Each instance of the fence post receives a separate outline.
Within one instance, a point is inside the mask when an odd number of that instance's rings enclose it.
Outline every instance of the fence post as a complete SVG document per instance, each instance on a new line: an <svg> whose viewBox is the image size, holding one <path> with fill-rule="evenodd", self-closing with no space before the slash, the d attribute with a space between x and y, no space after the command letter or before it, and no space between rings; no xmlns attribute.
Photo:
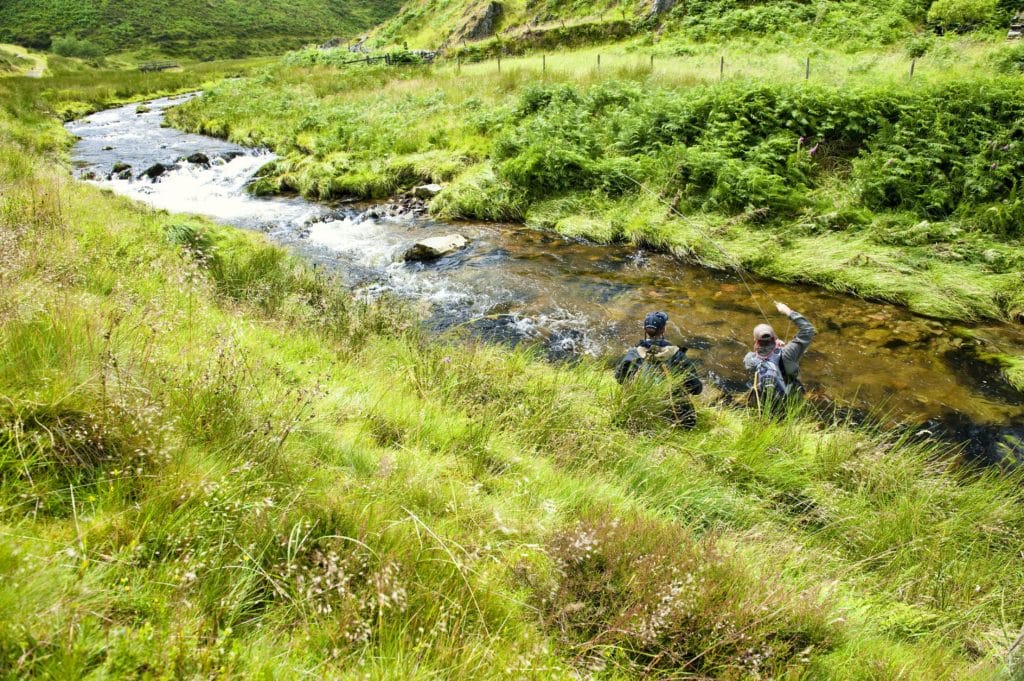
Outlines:
<svg viewBox="0 0 1024 681"><path fill-rule="evenodd" d="M546 73L546 55L542 55L542 73Z"/></svg>
<svg viewBox="0 0 1024 681"><path fill-rule="evenodd" d="M720 80L723 79L724 75L724 56L720 56Z"/></svg>
<svg viewBox="0 0 1024 681"><path fill-rule="evenodd" d="M809 55L806 59L805 74L805 80L809 80L810 70L810 58Z"/></svg>
<svg viewBox="0 0 1024 681"><path fill-rule="evenodd" d="M653 73L654 65L654 56L652 53L650 56L650 69Z"/></svg>
<svg viewBox="0 0 1024 681"><path fill-rule="evenodd" d="M601 56L598 52L597 57L597 69L600 70L601 64Z"/></svg>
<svg viewBox="0 0 1024 681"><path fill-rule="evenodd" d="M916 62L916 58L912 59L909 77L912 79L914 75L915 68Z"/></svg>

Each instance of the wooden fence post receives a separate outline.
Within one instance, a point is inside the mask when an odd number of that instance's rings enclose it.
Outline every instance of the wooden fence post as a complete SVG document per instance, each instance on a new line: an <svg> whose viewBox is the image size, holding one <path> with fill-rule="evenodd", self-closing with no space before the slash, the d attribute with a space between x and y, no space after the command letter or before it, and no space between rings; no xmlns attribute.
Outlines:
<svg viewBox="0 0 1024 681"><path fill-rule="evenodd" d="M805 72L805 80L809 80L810 70L810 58L809 55L806 59Z"/></svg>
<svg viewBox="0 0 1024 681"><path fill-rule="evenodd" d="M720 56L720 81L724 76L724 56Z"/></svg>
<svg viewBox="0 0 1024 681"><path fill-rule="evenodd" d="M546 73L546 55L542 55L542 73Z"/></svg>
<svg viewBox="0 0 1024 681"><path fill-rule="evenodd" d="M912 79L914 75L915 68L916 62L916 58L912 59L909 77Z"/></svg>
<svg viewBox="0 0 1024 681"><path fill-rule="evenodd" d="M598 52L597 57L597 70L600 70L601 64L601 56Z"/></svg>

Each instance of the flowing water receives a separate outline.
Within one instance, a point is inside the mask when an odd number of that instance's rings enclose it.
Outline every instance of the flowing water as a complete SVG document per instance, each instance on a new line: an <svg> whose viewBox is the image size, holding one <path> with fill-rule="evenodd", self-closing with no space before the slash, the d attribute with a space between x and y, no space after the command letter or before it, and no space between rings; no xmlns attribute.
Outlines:
<svg viewBox="0 0 1024 681"><path fill-rule="evenodd" d="M256 198L244 190L257 169L274 156L218 140L162 127L163 111L182 99L170 98L105 111L67 125L80 138L72 153L80 175L117 192L173 212L202 214L224 223L259 231L337 273L353 288L374 292L386 291L423 303L431 326L439 330L461 325L488 339L543 344L552 357L620 353L642 335L639 319L656 308L670 314L669 338L687 344L710 380L726 390L741 391L747 378L740 362L748 348L750 329L766 315L783 338L795 331L787 319L775 312L771 300L780 300L806 315L820 332L803 361L803 376L812 394L858 410L886 411L893 420L915 423L965 439L975 452L993 459L1006 451L1005 443L1024 436L1024 396L1009 385L997 369L976 359L980 352L1022 353L1024 328L996 323L970 326L927 319L897 307L829 293L814 287L738 278L737 274L700 269L663 254L650 253L625 245L600 246L511 225L442 222L406 214L378 217L386 211L316 203L297 198ZM433 263L404 263L400 255L418 239L458 232L471 239L470 247ZM154 181L137 176L157 162L176 165ZM116 162L132 165L129 180L108 175ZM210 165L179 161L198 151L213 159Z"/></svg>

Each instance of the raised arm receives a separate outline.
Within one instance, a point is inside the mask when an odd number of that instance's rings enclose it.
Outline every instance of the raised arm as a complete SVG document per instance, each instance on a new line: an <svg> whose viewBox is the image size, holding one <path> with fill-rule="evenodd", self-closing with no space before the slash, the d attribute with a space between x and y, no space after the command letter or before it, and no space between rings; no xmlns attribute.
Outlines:
<svg viewBox="0 0 1024 681"><path fill-rule="evenodd" d="M792 364L798 362L815 336L816 332L812 324L802 315L782 303L776 303L777 309L788 317L797 327L797 336L782 348L782 359Z"/></svg>

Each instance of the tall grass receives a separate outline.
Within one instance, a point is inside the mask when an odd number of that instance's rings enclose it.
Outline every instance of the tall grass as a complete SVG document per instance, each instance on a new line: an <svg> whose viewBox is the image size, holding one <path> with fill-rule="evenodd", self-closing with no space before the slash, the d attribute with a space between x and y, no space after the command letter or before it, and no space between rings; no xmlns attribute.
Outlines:
<svg viewBox="0 0 1024 681"><path fill-rule="evenodd" d="M67 178L27 149L48 147L39 140L0 155L0 665L11 677L72 676L317 676L389 678L1000 678L1015 673L1006 653L1024 619L1021 601L1024 508L1019 475L962 466L954 453L877 431L823 425L795 414L776 420L701 402L697 430L681 433L659 418L650 394L622 390L597 362L555 368L528 353L421 335L414 317L388 301L354 302L334 283L251 234L146 210ZM27 122L20 136L49 135Z"/></svg>
<svg viewBox="0 0 1024 681"><path fill-rule="evenodd" d="M803 55L773 51L751 54L749 45L701 46L691 53L650 55L623 47L511 58L498 62L393 68L311 66L309 53L294 54L258 78L223 85L170 114L171 122L187 129L274 148L282 157L264 169L253 190L263 193L295 191L313 197L381 198L424 182L448 183L431 208L442 217L518 221L600 241L627 240L674 252L713 267L741 266L774 279L805 282L902 304L927 315L955 319L1015 319L1020 311L1019 202L1015 183L1021 146L1013 139L1020 88L1014 77L989 73L998 48L951 38L917 59L913 80L907 53L816 51L809 81Z"/></svg>

